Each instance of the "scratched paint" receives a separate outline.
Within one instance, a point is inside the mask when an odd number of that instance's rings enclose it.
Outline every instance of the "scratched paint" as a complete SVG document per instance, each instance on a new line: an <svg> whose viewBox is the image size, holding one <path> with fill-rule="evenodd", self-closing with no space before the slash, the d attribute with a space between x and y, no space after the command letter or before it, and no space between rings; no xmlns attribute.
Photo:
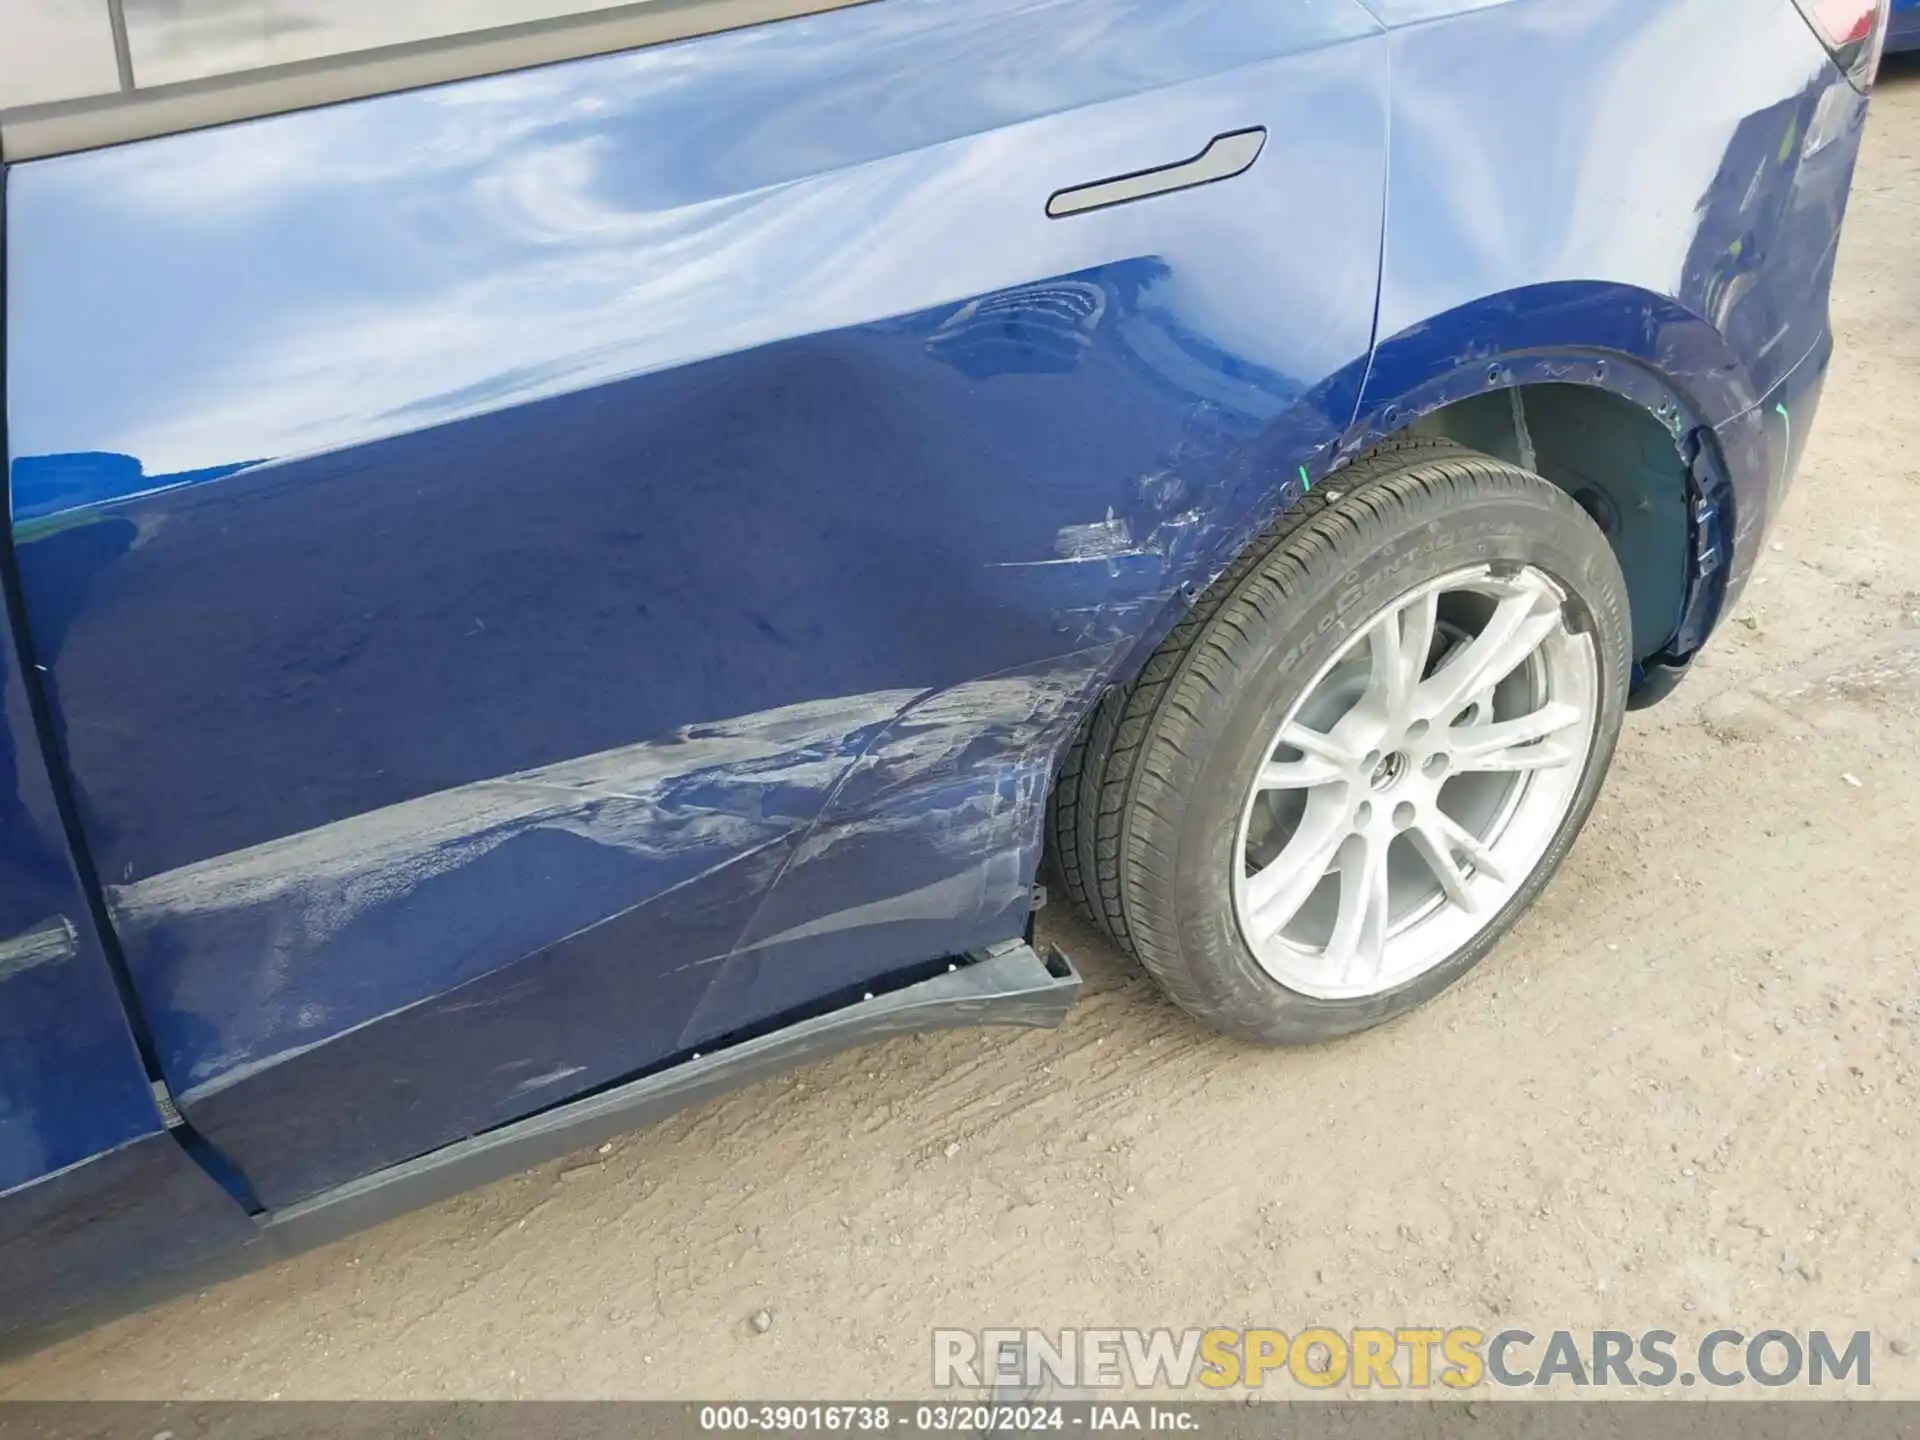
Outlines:
<svg viewBox="0 0 1920 1440"><path fill-rule="evenodd" d="M1108 558L1134 552L1133 539L1129 522L1125 517L1115 517L1110 510L1104 520L1062 527L1056 536L1055 547L1058 558L1068 561Z"/></svg>
<svg viewBox="0 0 1920 1440"><path fill-rule="evenodd" d="M112 903L138 911L129 960L173 981L165 1034L237 1036L214 1072L180 1094L207 1138L255 1157L250 1179L269 1205L313 1193L367 1159L366 1110L343 1107L307 1116L296 1132L267 1118L356 1074L390 1073L395 1045L423 1064L410 1074L407 1137L376 1152L388 1164L431 1143L488 1128L556 1095L630 1075L638 1057L679 1055L928 958L1017 936L1025 926L1051 766L1090 688L1112 665L1110 646L1068 660L929 693L888 692L724 722L699 743L677 736L416 802L423 810L372 816L298 840L287 851L116 890ZM533 908L537 928L567 937L547 946L498 929L498 905L474 907L488 927L445 928L456 895L496 896L505 888ZM767 803L797 774L817 818ZM281 943L252 989L233 981L248 955ZM211 964L170 966L166 946L184 936ZM422 961L434 963L434 996L411 1000L399 986L419 982ZM344 892L362 907L323 940ZM262 870L288 876L289 884L262 886ZM317 993L335 997L336 1009L312 1008ZM674 850L674 835L690 835L691 855Z"/></svg>
<svg viewBox="0 0 1920 1440"><path fill-rule="evenodd" d="M1395 429L1461 377L1479 394L1501 345L1627 394L1637 382L1700 396L1699 424L1732 426L1822 330L1805 285L1833 236L1852 147L1782 148L1815 105L1857 115L1798 16L1733 0L1542 0L1421 13L1422 0L1275 6L1202 0L896 0L784 25L13 168L9 175L8 405L21 579L77 801L169 1069L194 1117L274 1203L486 1124L850 985L1019 927L1050 763L1087 692L1149 645L1254 530L1380 424ZM1233 182L1056 224L1044 196L1253 122L1298 138ZM704 723L746 733L799 705L904 694L900 705L684 771ZM1767 488L1772 451L1729 428L1730 486ZM554 767L639 764L662 771L569 789ZM1670 75L1671 125L1645 125L1649 72ZM279 888L257 873L270 860L306 877ZM1780 220L1779 246L1731 243ZM1735 575L1758 523L1740 510ZM1689 85L1711 54L1726 83ZM942 723L938 696L972 697Z"/></svg>
<svg viewBox="0 0 1920 1440"><path fill-rule="evenodd" d="M47 965L71 960L78 952L78 934L72 922L63 916L52 918L27 931L0 942L0 983L13 976Z"/></svg>
<svg viewBox="0 0 1920 1440"><path fill-rule="evenodd" d="M892 691L796 706L675 732L640 744L460 786L182 867L106 893L135 975L159 977L167 955L183 943L197 963L164 972L165 1009L232 1038L224 1049L196 1053L182 1068L184 1093L207 1093L332 1035L419 1001L422 967L446 987L514 962L546 938L564 936L677 886L696 886L713 867L795 833L812 818L804 797L829 793L873 733L918 697L914 691ZM480 937L405 921L415 897L426 887L486 885L508 875L518 883L515 913ZM513 863L516 849L548 847L577 857L565 875L537 885ZM411 969L391 969L385 956L399 945L414 947ZM329 977L325 1004L307 977L317 969Z"/></svg>

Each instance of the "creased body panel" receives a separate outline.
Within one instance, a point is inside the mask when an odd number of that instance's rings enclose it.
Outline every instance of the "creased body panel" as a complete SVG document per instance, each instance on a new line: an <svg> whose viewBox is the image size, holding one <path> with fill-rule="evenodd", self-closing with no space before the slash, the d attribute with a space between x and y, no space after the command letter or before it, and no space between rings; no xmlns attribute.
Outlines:
<svg viewBox="0 0 1920 1440"><path fill-rule="evenodd" d="M0 596L0 1213L6 1208L4 1193L163 1128L74 864L40 744L11 625L11 606Z"/></svg>
<svg viewBox="0 0 1920 1440"><path fill-rule="evenodd" d="M1505 385L1567 379L1603 386L1638 402L1661 390L1677 447L1741 418L1829 340L1827 298L1867 102L1836 68L1793 4L1777 0L1364 0L1389 31L1394 79L1390 201L1382 280L1379 344L1351 444L1361 447L1430 404ZM1790 467L1785 452L1742 445L1708 457L1706 503L1712 519L1686 608L1638 628L1637 649L1695 648L1748 576ZM1622 359L1643 373L1623 376Z"/></svg>
<svg viewBox="0 0 1920 1440"><path fill-rule="evenodd" d="M160 1274L245 1243L253 1233L247 1215L188 1155L165 1128L77 872L39 740L11 622L11 605L0 595L0 1333L47 1321L106 1287Z"/></svg>
<svg viewBox="0 0 1920 1440"><path fill-rule="evenodd" d="M25 589L87 830L165 1066L193 1120L275 1205L813 1005L889 972L1021 931L1048 773L1083 701L1305 466L1318 473L1351 416L1371 338L1386 149L1385 40L1358 5L891 0L797 22L17 167L9 281L14 507ZM1271 136L1256 165L1232 180L1056 221L1044 209L1061 188L1178 161L1251 126Z"/></svg>
<svg viewBox="0 0 1920 1440"><path fill-rule="evenodd" d="M1824 334L1832 251L1850 177L1858 101L1791 4L1766 0L1513 0L1493 6L1411 0L1369 0L1392 30L1395 76L1392 206L1381 298L1382 341L1466 305L1529 286L1575 282L1622 286L1676 302L1724 337L1725 355L1687 357L1700 373L1678 375L1713 424L1758 401Z"/></svg>

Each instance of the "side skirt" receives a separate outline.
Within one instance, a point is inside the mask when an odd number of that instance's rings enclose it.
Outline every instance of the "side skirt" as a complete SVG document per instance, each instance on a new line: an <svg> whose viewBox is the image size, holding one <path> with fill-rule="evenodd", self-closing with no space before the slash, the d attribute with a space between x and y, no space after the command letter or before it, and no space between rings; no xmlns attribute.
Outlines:
<svg viewBox="0 0 1920 1440"><path fill-rule="evenodd" d="M388 1218L556 1159L656 1121L713 1096L796 1066L893 1035L994 1024L1046 1028L1059 1025L1079 992L1080 977L1057 949L1043 958L1024 942L1012 942L898 991L875 996L453 1144L262 1217L263 1234L288 1252L323 1244Z"/></svg>
<svg viewBox="0 0 1920 1440"><path fill-rule="evenodd" d="M809 1062L891 1036L984 1025L1050 1028L1060 1024L1078 995L1082 980L1063 954L1051 947L1044 956L1022 941L1012 941L958 960L944 973L850 1004L464 1140L250 1221L253 1233L207 1260L108 1293L41 1325L0 1335L0 1357L30 1351L114 1318L347 1236L373 1224L632 1131L716 1095Z"/></svg>

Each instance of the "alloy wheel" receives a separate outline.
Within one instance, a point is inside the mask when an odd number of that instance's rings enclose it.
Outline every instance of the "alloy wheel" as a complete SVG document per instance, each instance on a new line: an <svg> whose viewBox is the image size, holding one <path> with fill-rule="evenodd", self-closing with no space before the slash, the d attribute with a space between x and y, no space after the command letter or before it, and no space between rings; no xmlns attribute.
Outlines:
<svg viewBox="0 0 1920 1440"><path fill-rule="evenodd" d="M1368 620L1313 680L1277 726L1242 808L1231 897L1241 936L1264 971L1291 990L1324 1000L1363 998L1394 990L1447 960L1490 924L1534 872L1574 803L1596 735L1601 672L1592 638L1567 624L1568 595L1538 568L1480 566L1445 575L1404 594Z"/></svg>

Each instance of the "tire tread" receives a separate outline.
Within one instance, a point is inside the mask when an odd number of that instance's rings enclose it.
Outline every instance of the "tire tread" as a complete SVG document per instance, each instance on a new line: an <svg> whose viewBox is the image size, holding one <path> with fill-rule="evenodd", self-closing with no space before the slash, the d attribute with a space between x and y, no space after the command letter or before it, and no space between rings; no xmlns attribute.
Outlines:
<svg viewBox="0 0 1920 1440"><path fill-rule="evenodd" d="M1440 514L1450 504L1503 492L1552 504L1565 497L1534 475L1442 439L1409 435L1388 441L1329 476L1257 536L1178 621L1130 684L1113 687L1102 696L1062 765L1053 800L1051 837L1056 864L1072 903L1121 949L1142 962L1176 1003L1220 1028L1249 1033L1219 1010L1191 969L1174 928L1175 856L1136 831L1169 831L1183 779L1205 752L1203 715L1229 701L1244 653L1283 619L1303 594L1373 532L1408 523L1410 509Z"/></svg>

